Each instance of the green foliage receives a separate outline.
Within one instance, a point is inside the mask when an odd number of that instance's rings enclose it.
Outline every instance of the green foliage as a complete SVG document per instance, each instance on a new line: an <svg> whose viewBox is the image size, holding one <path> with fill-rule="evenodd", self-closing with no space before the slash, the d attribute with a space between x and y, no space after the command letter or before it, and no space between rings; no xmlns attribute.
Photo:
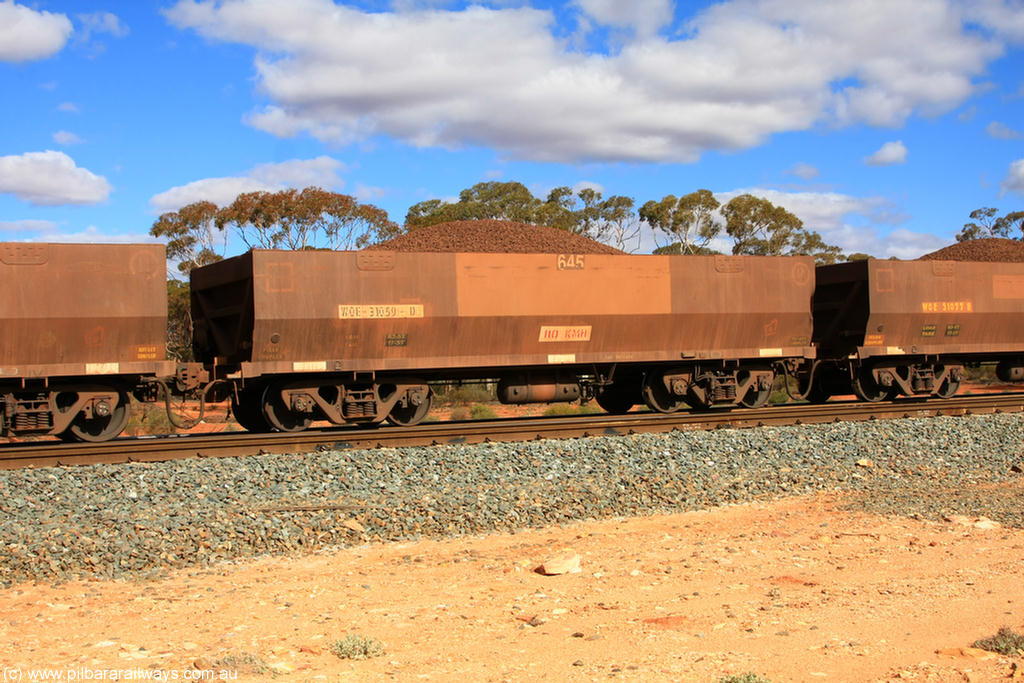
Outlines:
<svg viewBox="0 0 1024 683"><path fill-rule="evenodd" d="M1008 213L1002 216L997 216L998 210L993 207L983 207L974 211L969 215L973 222L965 223L962 229L955 237L958 242L976 239L994 237L1018 239L1024 239L1024 211L1017 211ZM1017 237L1013 234L1016 230L1020 230L1021 236Z"/></svg>
<svg viewBox="0 0 1024 683"><path fill-rule="evenodd" d="M786 387L787 383L787 378L783 375L777 375L773 383L773 388L768 401L769 404L780 404L789 402L791 399ZM796 393L799 391L797 379L793 378L788 379L790 391Z"/></svg>
<svg viewBox="0 0 1024 683"><path fill-rule="evenodd" d="M215 220L216 226L222 230L231 225L249 248L288 249L326 248L331 250L359 248L372 242L391 238L400 233L400 228L389 220L385 211L369 204L361 204L353 197L326 191L315 186L299 191L292 189L275 192L255 192L239 195L232 204L218 211Z"/></svg>
<svg viewBox="0 0 1024 683"><path fill-rule="evenodd" d="M841 248L826 244L818 233L804 229L802 221L783 207L776 206L766 199L746 194L732 198L721 210L726 222L726 233L735 240L733 254L774 255L811 255L818 263L832 263L842 257Z"/></svg>
<svg viewBox="0 0 1024 683"><path fill-rule="evenodd" d="M471 418L476 420L481 419L492 419L497 417L497 414L491 406L486 404L473 404L470 408L470 414Z"/></svg>
<svg viewBox="0 0 1024 683"><path fill-rule="evenodd" d="M242 652L240 653L233 653L220 658L212 663L211 668L229 670L235 672L247 673L257 675L269 673L269 668L266 664L259 656L249 652Z"/></svg>
<svg viewBox="0 0 1024 683"><path fill-rule="evenodd" d="M430 385L433 392L435 405L466 405L477 402L491 402L496 400L495 388L494 384L482 384L478 383L468 384L459 384L439 383Z"/></svg>
<svg viewBox="0 0 1024 683"><path fill-rule="evenodd" d="M535 215L541 203L525 186L517 182L492 182L479 183L470 188L462 190L458 202L450 203L435 199L419 203L410 207L406 220L406 228L411 229L439 223L461 220L480 220L489 219L533 223Z"/></svg>
<svg viewBox="0 0 1024 683"><path fill-rule="evenodd" d="M770 680L754 673L750 672L742 675L732 675L719 678L718 683L772 683Z"/></svg>
<svg viewBox="0 0 1024 683"><path fill-rule="evenodd" d="M592 414L601 412L599 408L592 404L583 405L568 403L556 403L550 405L542 414L546 417L551 417L569 415L575 415Z"/></svg>
<svg viewBox="0 0 1024 683"><path fill-rule="evenodd" d="M687 246L679 242L674 243L654 249L652 253L656 255L718 255L720 252L708 247L691 245Z"/></svg>
<svg viewBox="0 0 1024 683"><path fill-rule="evenodd" d="M167 281L167 300L168 306L167 329L167 340L166 344L168 357L179 361L186 362L193 360L192 339L192 325L190 295L190 283L171 279Z"/></svg>
<svg viewBox="0 0 1024 683"><path fill-rule="evenodd" d="M228 227L233 227L247 247L298 249L316 248L347 249L364 246L372 242L391 238L400 234L402 228L388 219L386 212L372 205L359 203L353 197L326 191L315 186L300 191L292 189L275 192L255 192L239 195L230 206L219 208L210 201L200 201L161 215L150 229L150 235L166 238L168 257L177 262L180 272L188 273L195 268L222 259L227 243Z"/></svg>
<svg viewBox="0 0 1024 683"><path fill-rule="evenodd" d="M973 645L973 647L1009 656L1024 655L1024 635L1018 633L1006 626L1000 628L996 635L988 638L978 640Z"/></svg>
<svg viewBox="0 0 1024 683"><path fill-rule="evenodd" d="M331 652L342 659L352 659L356 660L367 659L384 655L384 645L378 640L355 634L351 634L342 639L334 642L331 646Z"/></svg>
<svg viewBox="0 0 1024 683"><path fill-rule="evenodd" d="M164 401L156 403L142 403L133 400L131 404L129 421L125 429L125 433L132 436L145 435L163 435L175 433L176 429L167 414Z"/></svg>
<svg viewBox="0 0 1024 683"><path fill-rule="evenodd" d="M216 228L217 206L211 202L201 201L183 207L177 211L162 214L154 223L150 230L150 235L167 238L167 256L173 261L178 261L178 269L185 274L197 267L221 260L223 251L226 247L227 235Z"/></svg>
<svg viewBox="0 0 1024 683"><path fill-rule="evenodd" d="M469 420L471 416L469 408L465 406L460 406L453 409L450 413L449 419L452 421L462 421Z"/></svg>
<svg viewBox="0 0 1024 683"><path fill-rule="evenodd" d="M412 206L406 215L406 228L410 230L435 224L461 220L504 220L555 227L598 240L607 241L621 247L638 234L639 225L632 198L617 195L604 199L601 192L587 187L575 191L568 187L557 187L550 192L545 201L538 198L519 182L482 182L462 191L458 201L453 203L435 199L424 201Z"/></svg>
<svg viewBox="0 0 1024 683"><path fill-rule="evenodd" d="M721 205L709 190L701 189L677 199L674 195L668 195L658 202L652 200L645 203L639 211L640 218L655 228L669 235L678 247L678 253L685 254L708 253L707 244L721 232L722 226L715 217Z"/></svg>

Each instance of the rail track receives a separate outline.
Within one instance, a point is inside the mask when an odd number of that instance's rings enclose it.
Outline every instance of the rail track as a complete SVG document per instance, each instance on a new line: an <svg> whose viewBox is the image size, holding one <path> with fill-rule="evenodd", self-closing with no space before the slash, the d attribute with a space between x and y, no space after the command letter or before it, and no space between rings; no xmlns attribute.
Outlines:
<svg viewBox="0 0 1024 683"><path fill-rule="evenodd" d="M195 457L234 457L261 454L283 454L315 451L526 440L728 428L747 428L768 425L804 424L894 418L948 416L1024 411L1024 393L965 395L948 399L923 399L909 398L877 403L837 402L770 406L758 409L717 410L668 414L638 412L621 415L595 414L574 416L515 418L457 422L426 423L413 427L336 427L292 433L253 434L248 432L123 438L103 443L79 443L37 442L0 445L0 469L133 462L150 462Z"/></svg>

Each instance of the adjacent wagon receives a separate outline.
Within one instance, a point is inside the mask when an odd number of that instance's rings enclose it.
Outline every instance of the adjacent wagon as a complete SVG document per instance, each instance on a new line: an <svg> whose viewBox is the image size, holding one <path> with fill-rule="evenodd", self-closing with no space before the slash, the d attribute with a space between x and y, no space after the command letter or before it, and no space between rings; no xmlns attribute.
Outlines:
<svg viewBox="0 0 1024 683"><path fill-rule="evenodd" d="M174 375L174 363L164 360L167 316L165 250L163 245L0 243L0 380L0 434L54 434L70 440L103 441L121 433L129 418L129 394L139 389L145 378Z"/></svg>
<svg viewBox="0 0 1024 683"><path fill-rule="evenodd" d="M1024 263L1005 262L909 261L868 260L817 267L814 301L814 339L820 357L832 360L821 367L814 395L818 400L851 390L863 400L876 401L901 394L950 396L956 393L963 378L965 366L996 362L998 376L1005 381L1024 381Z"/></svg>

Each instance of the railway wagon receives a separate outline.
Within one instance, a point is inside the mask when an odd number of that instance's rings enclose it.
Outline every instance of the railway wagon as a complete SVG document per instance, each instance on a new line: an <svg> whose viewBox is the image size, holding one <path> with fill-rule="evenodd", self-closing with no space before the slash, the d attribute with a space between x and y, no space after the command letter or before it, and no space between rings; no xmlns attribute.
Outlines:
<svg viewBox="0 0 1024 683"><path fill-rule="evenodd" d="M814 267L808 257L697 256L287 251L257 250L194 270L191 281L196 356L218 377L233 380L235 417L248 429L293 431L306 428L312 421L417 423L428 413L432 381L497 379L499 400L508 403L567 401L593 398L609 411L622 412L643 401L657 411L671 412L684 406L761 405L768 399L778 363L797 365L813 357L811 309Z"/></svg>
<svg viewBox="0 0 1024 683"><path fill-rule="evenodd" d="M819 357L833 360L821 368L812 395L817 401L851 389L861 400L876 401L902 394L950 397L958 391L966 365L995 361L998 375L1003 381L1024 381L1024 263L1000 262L916 261L869 260L817 267L814 303L814 337Z"/></svg>
<svg viewBox="0 0 1024 683"><path fill-rule="evenodd" d="M0 435L53 434L68 440L103 441L119 434L128 422L129 393L138 389L144 377L174 376L174 363L164 360L167 316L165 248L162 244L78 244L0 243Z"/></svg>

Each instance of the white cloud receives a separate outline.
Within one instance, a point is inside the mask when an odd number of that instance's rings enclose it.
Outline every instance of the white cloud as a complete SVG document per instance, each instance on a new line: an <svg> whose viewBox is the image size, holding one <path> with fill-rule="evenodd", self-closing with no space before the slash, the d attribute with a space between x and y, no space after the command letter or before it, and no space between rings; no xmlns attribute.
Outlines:
<svg viewBox="0 0 1024 683"><path fill-rule="evenodd" d="M258 165L241 176L208 178L194 181L182 186L175 187L151 197L150 206L158 213L174 211L186 205L199 201L209 201L220 206L230 205L239 194L260 191L277 191L288 188L300 189L311 186L319 186L327 189L343 187L344 183L338 175L346 167L340 162L325 155L309 160L296 160Z"/></svg>
<svg viewBox="0 0 1024 683"><path fill-rule="evenodd" d="M355 198L361 202L372 202L387 196L388 192L385 188L367 185L362 183L357 183L352 193Z"/></svg>
<svg viewBox="0 0 1024 683"><path fill-rule="evenodd" d="M109 12L95 12L87 14L78 14L77 17L82 25L82 32L80 38L83 41L88 41L94 33L98 33L109 34L115 37L123 37L128 35L129 31L128 27L120 21L117 16Z"/></svg>
<svg viewBox="0 0 1024 683"><path fill-rule="evenodd" d="M65 45L73 30L71 22L65 15L41 11L36 11L9 0L0 2L0 61L17 62L48 58L60 51Z"/></svg>
<svg viewBox="0 0 1024 683"><path fill-rule="evenodd" d="M81 143L82 141L78 136L70 132L61 130L54 133L52 137L55 142L62 145L72 145Z"/></svg>
<svg viewBox="0 0 1024 683"><path fill-rule="evenodd" d="M991 121L986 127L985 132L991 137L998 139L1008 140L1022 138L1021 133L997 121Z"/></svg>
<svg viewBox="0 0 1024 683"><path fill-rule="evenodd" d="M878 150L868 157L863 160L865 164L875 166L896 165L905 163L907 157L908 151L902 141L891 141L884 144Z"/></svg>
<svg viewBox="0 0 1024 683"><path fill-rule="evenodd" d="M968 0L963 3L963 8L967 18L980 24L1008 40L1017 41L1024 41L1024 11L1019 0Z"/></svg>
<svg viewBox="0 0 1024 683"><path fill-rule="evenodd" d="M1006 177L1001 184L1001 188L1003 192L1016 192L1024 197L1024 159L1020 159L1012 163Z"/></svg>
<svg viewBox="0 0 1024 683"><path fill-rule="evenodd" d="M76 205L95 204L106 200L113 188L106 179L86 169L77 167L72 158L60 151L47 151L0 157L0 193L14 194L18 199L37 205Z"/></svg>
<svg viewBox="0 0 1024 683"><path fill-rule="evenodd" d="M818 232L827 243L839 246L848 254L865 253L881 258L916 258L948 244L949 240L931 234L914 232L901 228L891 229L891 225L907 218L882 197L858 197L832 192L791 192L762 188L748 188L715 194L716 198L724 204L730 199L741 194L750 194L767 199L775 205L783 207L801 219L806 229Z"/></svg>
<svg viewBox="0 0 1024 683"><path fill-rule="evenodd" d="M57 233L57 224L51 221L46 220L26 219L25 220L7 221L0 221L0 231L7 232L40 232Z"/></svg>
<svg viewBox="0 0 1024 683"><path fill-rule="evenodd" d="M402 12L366 12L327 0L295 0L286 4L254 0L180 0L164 12L172 23L216 40L254 46L258 88L270 102L245 118L250 125L278 136L308 134L325 141L344 144L384 134L416 146L458 147L476 144L496 148L512 157L554 161L695 161L707 150L737 150L759 145L774 133L805 130L820 124L898 126L915 113L937 114L957 107L973 94L990 61L1001 55L1005 43L966 24L958 0L865 0L851 4L813 0L725 0L704 10L679 34L669 37L649 33L649 27L661 25L667 2L613 3L608 0L577 0L594 18L614 25L641 22L640 6L654 11L646 32L638 30L615 54L581 52L560 35L553 12L525 7L496 9L475 5L459 10L429 8Z"/></svg>
<svg viewBox="0 0 1024 683"><path fill-rule="evenodd" d="M57 106L57 110L62 112L69 113L78 113L79 109L77 105L71 102L63 102Z"/></svg>
<svg viewBox="0 0 1024 683"><path fill-rule="evenodd" d="M598 24L616 27L634 28L639 35L646 36L653 34L672 20L673 10L673 0L632 0L632 2L623 2L619 0L574 0L574 4L578 7Z"/></svg>
<svg viewBox="0 0 1024 683"><path fill-rule="evenodd" d="M82 231L71 233L52 231L28 239L24 241L39 242L84 243L150 243L160 241L147 233L112 233L91 224Z"/></svg>
<svg viewBox="0 0 1024 683"><path fill-rule="evenodd" d="M792 168L786 172L806 180L810 180L818 176L820 172L815 166L801 162L795 164Z"/></svg>

